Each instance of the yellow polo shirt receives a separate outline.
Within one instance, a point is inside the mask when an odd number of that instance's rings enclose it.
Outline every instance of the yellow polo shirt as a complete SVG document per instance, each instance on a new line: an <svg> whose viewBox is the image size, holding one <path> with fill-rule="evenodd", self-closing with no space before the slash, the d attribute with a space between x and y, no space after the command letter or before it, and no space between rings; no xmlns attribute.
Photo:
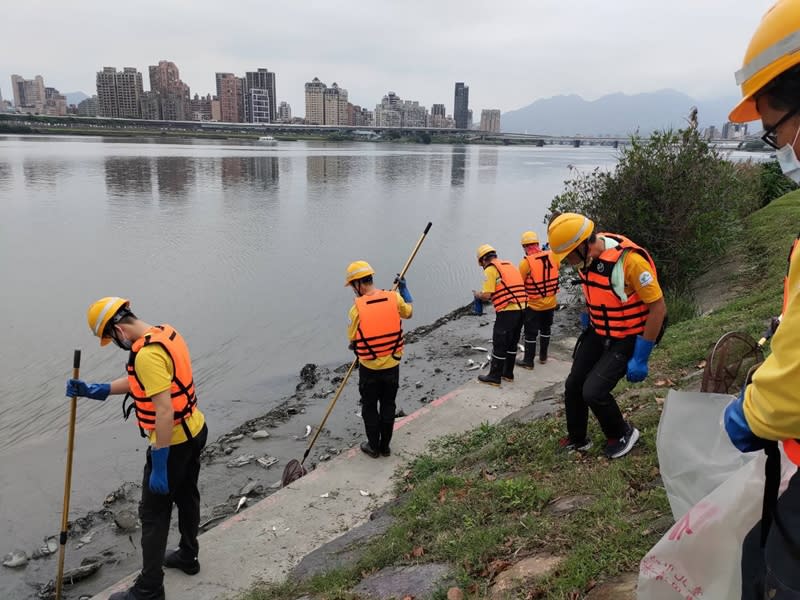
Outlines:
<svg viewBox="0 0 800 600"><path fill-rule="evenodd" d="M535 311L543 311L556 308L557 304L556 295L554 295L532 300L529 297L527 307ZM527 258L523 258L519 265L519 269L524 281L531 274L530 265Z"/></svg>

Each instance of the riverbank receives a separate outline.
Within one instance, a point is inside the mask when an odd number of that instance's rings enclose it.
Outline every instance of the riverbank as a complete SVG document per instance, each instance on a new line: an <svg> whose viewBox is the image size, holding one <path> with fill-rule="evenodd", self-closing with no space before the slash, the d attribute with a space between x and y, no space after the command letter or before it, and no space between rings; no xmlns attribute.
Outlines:
<svg viewBox="0 0 800 600"><path fill-rule="evenodd" d="M302 457L311 431L318 425L346 368L346 364L324 366L306 365L301 369L295 392L284 398L276 408L221 435L210 422L210 442L204 454L200 480L201 496L201 519L205 532L213 529L234 513L242 497L246 497L246 506L250 506L278 490L283 467L290 459ZM472 316L467 306L409 333L405 360L401 372L401 385L397 406L400 419L474 378L480 371L476 368L486 360L486 352L477 348L490 349L492 315ZM75 567L85 560L99 557L103 565L97 574L68 590L66 598L77 598L103 588L140 567L139 534L136 516L140 487L139 481L126 481L121 487L94 490L96 508L80 515L72 515L72 527L67 549L67 568ZM351 377L306 463L313 468L349 451L363 439L363 425L358 413L357 377ZM53 577L55 560L54 556L30 562L7 593L16 598L35 598L37 591ZM556 320L554 335L563 337L575 321L574 316L565 317L562 310ZM173 519L171 540L177 540L177 521ZM29 553L39 543L33 538L30 548L21 548ZM43 536L57 533L42 531Z"/></svg>

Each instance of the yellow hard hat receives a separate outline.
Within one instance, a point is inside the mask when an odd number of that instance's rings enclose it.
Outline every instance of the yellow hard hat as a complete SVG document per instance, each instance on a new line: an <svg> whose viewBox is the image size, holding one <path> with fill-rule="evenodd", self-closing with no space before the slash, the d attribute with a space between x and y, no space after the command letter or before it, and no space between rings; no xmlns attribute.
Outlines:
<svg viewBox="0 0 800 600"><path fill-rule="evenodd" d="M487 254L491 252L496 252L495 248L488 244L483 244L477 248L477 253L476 251L478 261Z"/></svg>
<svg viewBox="0 0 800 600"><path fill-rule="evenodd" d="M594 222L583 215L575 213L562 213L551 222L548 227L548 242L557 262L578 247L580 243L589 238L594 230Z"/></svg>
<svg viewBox="0 0 800 600"><path fill-rule="evenodd" d="M730 121L739 123L752 121L760 118L756 105L755 96L762 88L783 72L800 63L800 3L795 0L779 0L763 17L750 42L745 55L742 68L736 72L736 83L741 86L743 98L731 112L729 116Z"/></svg>
<svg viewBox="0 0 800 600"><path fill-rule="evenodd" d="M130 306L130 300L118 297L104 297L90 305L87 311L87 318L88 324L94 335L100 338L100 345L104 346L111 342L111 338L103 336L107 324L117 313L121 308Z"/></svg>
<svg viewBox="0 0 800 600"><path fill-rule="evenodd" d="M521 245L523 246L533 244L538 244L540 240L536 232L530 231L525 231L521 237Z"/></svg>
<svg viewBox="0 0 800 600"><path fill-rule="evenodd" d="M371 266L365 261L354 261L347 267L346 276L345 287L349 286L352 282L374 274L375 272Z"/></svg>

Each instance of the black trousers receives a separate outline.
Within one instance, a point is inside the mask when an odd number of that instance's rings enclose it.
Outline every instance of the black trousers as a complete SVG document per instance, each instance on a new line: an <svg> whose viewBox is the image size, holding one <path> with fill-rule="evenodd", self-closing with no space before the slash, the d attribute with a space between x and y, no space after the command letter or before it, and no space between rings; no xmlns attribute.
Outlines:
<svg viewBox="0 0 800 600"><path fill-rule="evenodd" d="M547 348L551 334L551 330L554 318L555 308L541 311L537 311L527 307L524 312L524 341L526 345L526 350L528 344L532 344L535 352L535 345L537 341L537 337L541 334L542 355L547 357Z"/></svg>
<svg viewBox="0 0 800 600"><path fill-rule="evenodd" d="M200 455L207 441L208 430L205 424L200 432L190 441L171 446L168 459L167 470L169 493L165 495L153 494L149 488L149 479L152 469L152 464L149 447L145 464L139 513L142 526L142 536L141 541L143 560L140 585L146 589L157 588L163 584L163 571L162 567L166 549L173 504L178 508L179 529L181 537L180 547L185 557L198 557L199 545L197 538L200 520L200 496L198 488L198 479L200 468Z"/></svg>
<svg viewBox="0 0 800 600"><path fill-rule="evenodd" d="M622 377L626 375L628 362L634 353L636 335L620 339L604 337L589 329L581 335L574 354L572 368L565 384L565 403L568 434L572 442L580 442L586 439L587 433L589 408L594 413L607 439L619 439L625 435L626 425L620 410L611 392Z"/></svg>
<svg viewBox="0 0 800 600"><path fill-rule="evenodd" d="M361 396L362 410L362 416L368 441L372 449L385 452L389 450L393 431L396 408L396 398L399 385L399 365L388 369L374 370L359 364L359 391Z"/></svg>
<svg viewBox="0 0 800 600"><path fill-rule="evenodd" d="M760 548L761 524L760 520L744 539L742 551L742 600L796 600L800 599L800 558L791 547L800 543L800 471L791 478L784 494L778 499L776 511L790 536L794 536L791 541L787 541L774 523L771 527L764 548Z"/></svg>
<svg viewBox="0 0 800 600"><path fill-rule="evenodd" d="M493 332L493 357L499 360L503 360L510 359L512 370L522 329L524 311L519 310L497 312ZM506 369L508 369L508 361L506 361Z"/></svg>

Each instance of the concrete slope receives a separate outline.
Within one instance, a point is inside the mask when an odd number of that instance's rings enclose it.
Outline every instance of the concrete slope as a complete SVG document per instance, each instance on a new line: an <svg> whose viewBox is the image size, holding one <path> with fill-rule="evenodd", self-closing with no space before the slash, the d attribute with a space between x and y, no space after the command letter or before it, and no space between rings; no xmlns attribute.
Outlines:
<svg viewBox="0 0 800 600"><path fill-rule="evenodd" d="M248 589L257 581L279 581L307 554L353 527L367 521L372 510L392 499L394 486L393 475L396 469L424 451L430 441L444 435L465 432L485 422L493 424L529 404L537 391L566 378L571 363L551 358L547 365L537 365L534 371L516 369L516 381L498 388L471 382L435 400L396 422L392 458L371 459L355 448L320 466L309 474L233 517L200 537L202 571L193 577L167 569L165 583L168 600L205 600L231 598ZM133 582L134 574L95 596L92 600L106 600L110 593L124 589Z"/></svg>

